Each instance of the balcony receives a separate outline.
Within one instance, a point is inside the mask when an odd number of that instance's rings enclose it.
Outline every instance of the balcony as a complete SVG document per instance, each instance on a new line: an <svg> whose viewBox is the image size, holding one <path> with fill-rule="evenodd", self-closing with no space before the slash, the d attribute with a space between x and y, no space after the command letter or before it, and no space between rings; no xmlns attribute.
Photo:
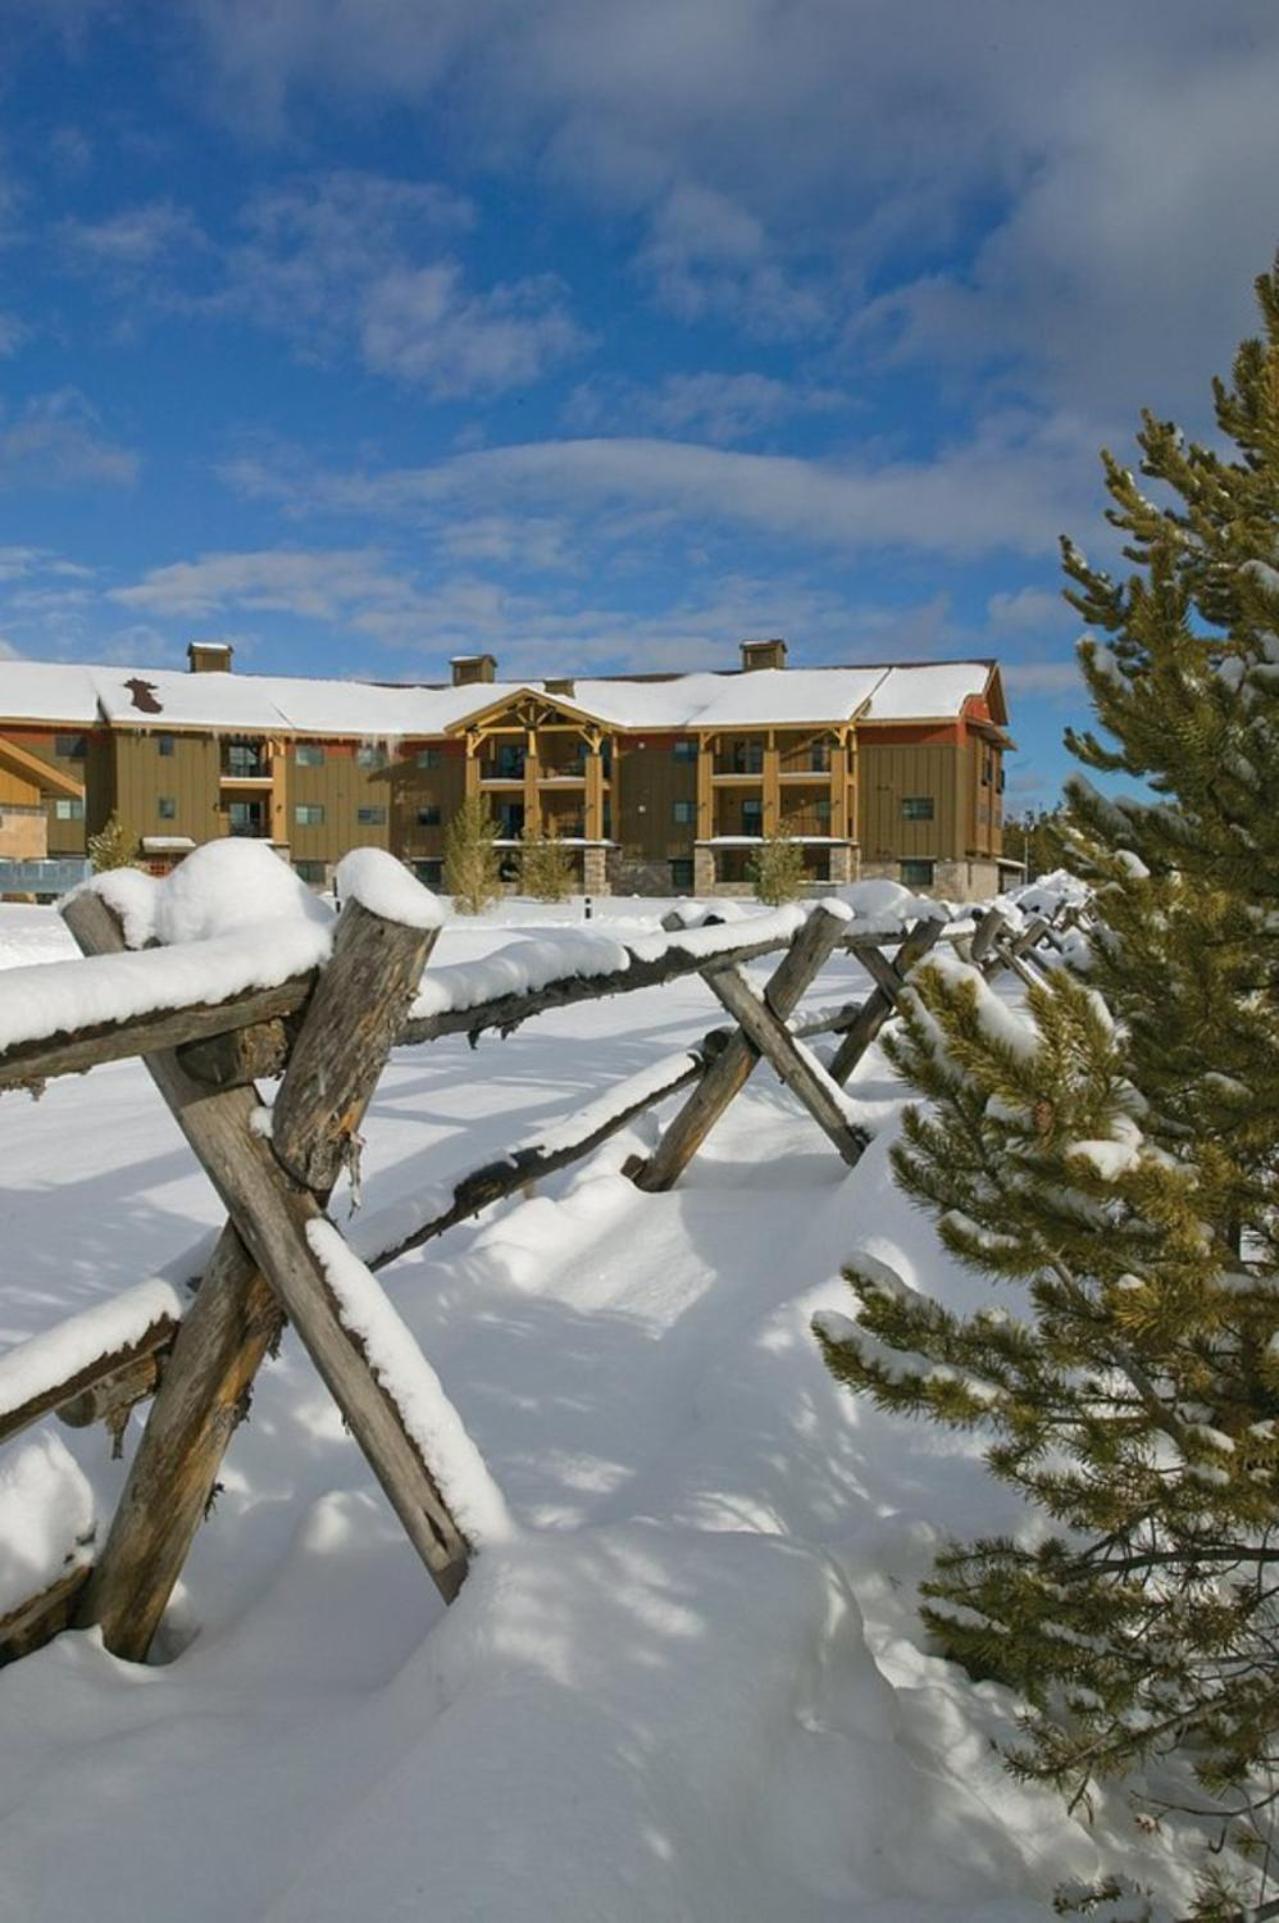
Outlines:
<svg viewBox="0 0 1279 1923"><path fill-rule="evenodd" d="M779 758L779 772L782 777L804 778L813 774L828 774L831 766L831 748L828 742L808 742L799 747L783 750Z"/></svg>
<svg viewBox="0 0 1279 1923"><path fill-rule="evenodd" d="M715 753L713 771L717 777L759 777L763 772L764 744L756 740L738 740L730 743Z"/></svg>
<svg viewBox="0 0 1279 1923"><path fill-rule="evenodd" d="M483 758L480 763L480 779L482 784L515 784L524 782L526 755L523 746L503 745L495 752Z"/></svg>
<svg viewBox="0 0 1279 1923"><path fill-rule="evenodd" d="M272 777L272 765L270 753L261 743L225 743L222 748L220 778L223 784L271 785Z"/></svg>
<svg viewBox="0 0 1279 1923"><path fill-rule="evenodd" d="M232 801L227 810L229 836L237 838L269 838L271 830L270 809L266 804L254 801Z"/></svg>

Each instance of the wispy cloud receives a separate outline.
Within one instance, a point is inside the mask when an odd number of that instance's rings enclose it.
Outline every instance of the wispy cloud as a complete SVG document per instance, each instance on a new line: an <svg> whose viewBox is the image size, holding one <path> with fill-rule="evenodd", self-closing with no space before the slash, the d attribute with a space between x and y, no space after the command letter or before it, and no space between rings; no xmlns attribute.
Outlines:
<svg viewBox="0 0 1279 1923"><path fill-rule="evenodd" d="M1060 530L1081 520L1092 483L1091 436L1073 421L1009 415L991 419L973 436L943 448L931 459L867 461L813 460L644 438L595 438L524 443L464 453L419 469L326 472L247 456L226 465L223 477L247 496L274 500L294 513L313 511L423 519L502 509L553 515L567 510L598 525L610 514L653 511L699 525L744 527L791 543L856 552L887 546L969 559L1004 551L1040 554L1050 551Z"/></svg>
<svg viewBox="0 0 1279 1923"><path fill-rule="evenodd" d="M323 361L354 354L371 371L423 389L439 400L497 393L538 381L549 368L584 345L586 338L569 313L564 288L551 277L533 277L476 288L447 248L474 225L474 208L465 197L438 185L342 169L290 180L249 197L231 238L212 237L188 209L164 200L128 207L95 222L65 221L58 232L63 258L78 272L94 275L120 305L122 324L132 330L146 317L179 316L213 323L228 319L282 335L302 358Z"/></svg>
<svg viewBox="0 0 1279 1923"><path fill-rule="evenodd" d="M83 395L74 389L68 388L32 397L6 419L0 415L0 489L129 486L136 480L140 465L138 454L106 438L99 415Z"/></svg>
<svg viewBox="0 0 1279 1923"><path fill-rule="evenodd" d="M698 435L720 446L751 440L805 416L836 415L851 407L851 396L833 387L789 382L755 372L729 373L707 372L669 375L652 388L614 377L600 377L576 387L565 407L565 425L578 432L641 425L675 436Z"/></svg>
<svg viewBox="0 0 1279 1923"><path fill-rule="evenodd" d="M139 581L109 590L110 601L155 617L209 618L238 610L279 613L326 621L343 620L372 606L393 606L402 611L417 600L414 588L377 550L276 549L212 553L149 570Z"/></svg>

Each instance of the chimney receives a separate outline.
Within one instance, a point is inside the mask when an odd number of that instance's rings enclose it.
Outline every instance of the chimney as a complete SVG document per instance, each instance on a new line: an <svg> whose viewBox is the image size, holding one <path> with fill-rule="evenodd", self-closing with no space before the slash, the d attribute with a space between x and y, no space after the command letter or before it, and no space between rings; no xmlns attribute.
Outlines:
<svg viewBox="0 0 1279 1923"><path fill-rule="evenodd" d="M762 640L748 640L740 642L741 667L744 672L767 669L782 670L786 667L787 645L784 639L774 638Z"/></svg>
<svg viewBox="0 0 1279 1923"><path fill-rule="evenodd" d="M565 677L546 679L543 685L546 693L552 695L559 695L571 699L575 693L575 682L573 678Z"/></svg>
<svg viewBox="0 0 1279 1923"><path fill-rule="evenodd" d="M187 648L189 671L193 673L220 672L232 672L233 647L230 643L210 640L191 642Z"/></svg>
<svg viewBox="0 0 1279 1923"><path fill-rule="evenodd" d="M464 655L451 657L452 685L459 686L481 683L493 683L496 678L497 661L493 655L486 653L478 655Z"/></svg>

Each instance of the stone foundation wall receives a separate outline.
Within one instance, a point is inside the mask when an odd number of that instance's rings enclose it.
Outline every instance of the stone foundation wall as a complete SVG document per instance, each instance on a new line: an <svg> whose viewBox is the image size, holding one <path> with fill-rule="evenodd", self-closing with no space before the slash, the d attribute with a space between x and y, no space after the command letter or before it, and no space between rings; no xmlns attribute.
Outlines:
<svg viewBox="0 0 1279 1923"><path fill-rule="evenodd" d="M48 822L44 808L0 804L0 858L21 860L44 859L48 853Z"/></svg>

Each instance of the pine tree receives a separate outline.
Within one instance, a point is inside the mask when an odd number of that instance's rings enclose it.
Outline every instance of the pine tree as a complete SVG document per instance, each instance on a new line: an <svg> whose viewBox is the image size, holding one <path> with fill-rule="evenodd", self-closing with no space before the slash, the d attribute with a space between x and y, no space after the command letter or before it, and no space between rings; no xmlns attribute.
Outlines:
<svg viewBox="0 0 1279 1923"><path fill-rule="evenodd" d="M561 902L568 898L572 890L574 878L572 857L554 830L548 833L526 827L522 840L521 863L521 886L524 894L542 902Z"/></svg>
<svg viewBox="0 0 1279 1923"><path fill-rule="evenodd" d="M499 863L494 841L494 826L483 796L467 796L449 821L444 838L444 885L458 914L479 914L496 899L499 887Z"/></svg>
<svg viewBox="0 0 1279 1923"><path fill-rule="evenodd" d="M757 899L763 903L776 906L799 898L803 893L806 877L802 845L792 838L774 835L766 838L750 860L748 872Z"/></svg>
<svg viewBox="0 0 1279 1923"><path fill-rule="evenodd" d="M117 814L113 812L101 829L87 837L87 853L96 872L104 872L132 865L137 849L137 838L120 820Z"/></svg>
<svg viewBox="0 0 1279 1923"><path fill-rule="evenodd" d="M1187 441L1173 425L1143 416L1140 474L1163 488L1156 505L1133 472L1103 454L1112 522L1133 571L1117 581L1064 543L1069 598L1095 631L1080 650L1098 728L1068 740L1085 767L1137 777L1147 794L1115 802L1075 776L1059 832L1071 864L1093 881L1100 926L1086 979L1058 970L1014 1012L971 967L942 961L918 970L891 1056L929 1104L908 1111L893 1161L899 1182L936 1215L942 1240L966 1265L1020 1289L1015 1303L963 1315L875 1273L852 1272L856 1319L822 1318L819 1334L834 1373L884 1406L983 1433L989 1467L1047 1515L1042 1541L986 1540L949 1546L924 1587L924 1617L944 1650L978 1674L1010 1682L1028 1707L1011 1767L1084 1801L1103 1776L1127 1776L1149 1796L1155 1759L1165 1809L1193 1805L1200 1828L1258 1859L1250 1889L1229 1874L1229 1852L1202 1878L1197 1915L1224 1917L1275 1873L1270 1827L1279 1795L1279 795L1279 264L1257 284L1264 333L1238 350L1231 383L1214 386L1223 453Z"/></svg>

